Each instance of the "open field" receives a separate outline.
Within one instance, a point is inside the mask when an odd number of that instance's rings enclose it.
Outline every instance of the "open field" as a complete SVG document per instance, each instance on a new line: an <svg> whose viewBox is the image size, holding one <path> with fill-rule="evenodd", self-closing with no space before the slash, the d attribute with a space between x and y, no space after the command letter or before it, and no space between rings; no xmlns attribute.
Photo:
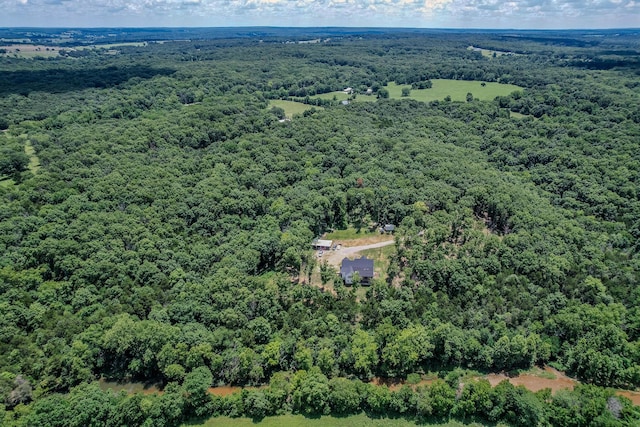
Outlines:
<svg viewBox="0 0 640 427"><path fill-rule="evenodd" d="M127 43L120 43L104 44L81 46L72 47L50 46L31 44L12 44L0 45L0 49L3 49L7 52L4 54L0 54L0 56L7 56L11 57L16 56L22 58L31 58L40 57L49 58L59 56L59 50L77 50L100 49L112 50L119 47L134 46L141 47L147 45L147 42L129 42Z"/></svg>
<svg viewBox="0 0 640 427"><path fill-rule="evenodd" d="M269 103L269 107L278 107L283 109L287 118L291 118L295 115L304 113L304 112L313 108L322 109L322 107L314 106L298 102L283 100L271 100Z"/></svg>
<svg viewBox="0 0 640 427"><path fill-rule="evenodd" d="M518 55L512 52L500 51L499 51L480 48L478 47L470 46L466 49L476 51L481 53L483 57L491 58L495 55L497 57L505 55Z"/></svg>
<svg viewBox="0 0 640 427"><path fill-rule="evenodd" d="M22 58L49 57L55 57L59 56L59 50L62 48L55 46L50 46L26 44L14 44L12 45L6 45L0 46L0 49L6 50L5 54L0 56L17 56Z"/></svg>
<svg viewBox="0 0 640 427"><path fill-rule="evenodd" d="M331 92L312 96L309 98L315 99L319 99L334 100L334 96L337 101L347 100L352 96L342 91ZM352 102L375 102L377 99L375 95L368 95L358 94L355 99L352 100Z"/></svg>
<svg viewBox="0 0 640 427"><path fill-rule="evenodd" d="M485 86L481 86L482 81L467 81L444 79L432 79L433 87L429 89L421 89L411 90L409 97L401 97L402 89L411 85L398 85L394 82L390 82L387 87L390 98L407 98L425 102L429 102L435 100L443 100L446 96L450 96L452 101L466 101L466 97L467 93L472 93L474 98L482 100L492 100L498 96L505 96L515 91L523 90L519 86L508 84L503 84L491 82L486 82Z"/></svg>
<svg viewBox="0 0 640 427"><path fill-rule="evenodd" d="M308 418L301 415L285 415L265 418L260 421L255 421L249 418L237 418L221 417L211 418L203 422L191 422L183 426L222 427L323 427L393 427L418 426L463 427L472 424L466 424L456 421L451 421L444 423L439 423L433 424L421 422L418 424L414 421L401 418L394 419L390 418L370 418L365 414L361 414L344 417L323 416L315 418ZM475 423L476 426L480 424Z"/></svg>
<svg viewBox="0 0 640 427"><path fill-rule="evenodd" d="M359 246L365 244L374 243L382 241L389 240L388 236L379 233L377 230L371 231L363 227L359 232L357 229L351 227L344 230L336 230L326 233L323 238L329 240L339 241L346 240L358 240L354 242L339 242L344 246ZM362 241L363 237L369 239L366 243Z"/></svg>

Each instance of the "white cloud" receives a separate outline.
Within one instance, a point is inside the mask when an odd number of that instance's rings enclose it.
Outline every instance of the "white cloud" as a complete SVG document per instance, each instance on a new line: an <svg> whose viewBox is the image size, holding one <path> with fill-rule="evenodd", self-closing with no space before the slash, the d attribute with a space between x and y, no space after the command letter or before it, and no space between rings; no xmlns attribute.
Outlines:
<svg viewBox="0 0 640 427"><path fill-rule="evenodd" d="M640 2L632 0L378 0L7 0L0 0L0 26L111 26L126 25L181 26L185 25L208 26L248 25L323 26L333 25L354 26L481 27L540 28L620 27L638 26L637 16L640 16Z"/></svg>

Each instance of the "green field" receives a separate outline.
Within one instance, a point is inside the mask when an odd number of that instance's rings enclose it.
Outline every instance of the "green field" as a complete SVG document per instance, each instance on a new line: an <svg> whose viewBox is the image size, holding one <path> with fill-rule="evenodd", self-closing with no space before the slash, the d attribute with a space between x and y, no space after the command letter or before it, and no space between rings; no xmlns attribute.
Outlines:
<svg viewBox="0 0 640 427"><path fill-rule="evenodd" d="M471 50L479 51L482 55L483 56L489 58L493 58L494 52L496 56L497 57L505 55L518 55L512 52L499 51L486 49L473 47L474 46L470 46L466 49Z"/></svg>
<svg viewBox="0 0 640 427"><path fill-rule="evenodd" d="M335 230L331 232L325 234L324 238L330 240L344 240L359 239L365 237L378 236L379 234L378 230L372 231L368 231L366 228L362 228L359 232L354 228L350 227L344 230Z"/></svg>
<svg viewBox="0 0 640 427"><path fill-rule="evenodd" d="M274 107L278 107L283 109L287 118L291 118L295 115L304 113L304 112L313 108L322 109L322 107L314 106L298 102L283 100L271 100L269 103L269 108Z"/></svg>
<svg viewBox="0 0 640 427"><path fill-rule="evenodd" d="M334 96L337 101L347 100L352 96L342 91L336 91L312 96L309 98L315 99L319 99L334 100ZM354 100L351 101L356 102L375 102L377 99L375 95L368 95L358 94Z"/></svg>
<svg viewBox="0 0 640 427"><path fill-rule="evenodd" d="M22 52L16 52L15 55L22 58L29 59L35 58L37 57L50 58L59 56L59 55L58 51L24 51Z"/></svg>
<svg viewBox="0 0 640 427"><path fill-rule="evenodd" d="M15 57L30 59L37 57L42 57L46 58L59 56L59 47L49 47L41 45L32 45L26 44L24 45L20 45L0 46L0 49L6 50L6 53L1 55L0 56Z"/></svg>
<svg viewBox="0 0 640 427"><path fill-rule="evenodd" d="M396 249L395 245L383 246L385 247L364 250L360 252L360 254L374 260L374 272L378 275L376 276L386 281L388 268L392 257L395 253Z"/></svg>
<svg viewBox="0 0 640 427"><path fill-rule="evenodd" d="M489 82L483 87L480 81L468 81L444 79L433 79L433 88L427 89L411 90L410 96L404 98L414 99L418 101L427 102L435 100L443 100L446 96L450 96L453 101L465 101L467 93L472 93L474 98L482 100L492 100L498 96L505 96L515 91L521 90L524 88L514 85ZM386 87L389 92L389 97L398 99L403 98L401 95L402 89L411 85L398 85L391 81Z"/></svg>
<svg viewBox="0 0 640 427"><path fill-rule="evenodd" d="M428 426L451 427L477 426L482 425L477 423L473 424L466 424L456 421L451 421L444 423L433 423L417 422L401 418L394 419L388 418L381 418L375 419L367 417L365 414L360 414L346 417L340 417L324 416L316 418L308 418L301 415L287 415L272 417L268 417L258 422L248 418L239 418L219 417L211 418L203 422L195 422L184 424L184 426L221 427L342 427L346 426L353 427L403 427Z"/></svg>

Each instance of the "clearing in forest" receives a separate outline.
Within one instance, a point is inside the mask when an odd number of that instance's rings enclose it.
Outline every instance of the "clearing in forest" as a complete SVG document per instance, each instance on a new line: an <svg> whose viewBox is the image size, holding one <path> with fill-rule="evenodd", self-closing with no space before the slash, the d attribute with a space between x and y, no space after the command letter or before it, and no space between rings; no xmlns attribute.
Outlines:
<svg viewBox="0 0 640 427"><path fill-rule="evenodd" d="M343 91L336 91L327 93L315 95L310 97L312 99L320 99L341 101L345 100L349 100L352 102L375 102L377 99L375 93L374 95L356 94L355 99L349 99L353 96Z"/></svg>
<svg viewBox="0 0 640 427"><path fill-rule="evenodd" d="M406 98L424 102L428 102L436 100L442 100L449 95L452 101L466 101L467 94L471 93L475 99L484 100L492 100L498 96L506 96L515 91L519 91L524 88L516 85L491 82L455 80L447 79L433 79L431 89L412 89L408 97L402 97L402 88L411 88L410 84L399 85L391 81L386 87L389 92L389 97L396 99Z"/></svg>
<svg viewBox="0 0 640 427"><path fill-rule="evenodd" d="M4 50L6 53L0 55L1 56L16 56L21 58L50 57L55 57L59 56L59 50L63 48L56 46L49 46L29 44L15 44L9 45L0 46L0 50Z"/></svg>
<svg viewBox="0 0 640 427"><path fill-rule="evenodd" d="M35 150L31 142L27 140L25 144L24 150L29 158L28 170L35 174L37 173L40 167L40 163L39 159L35 153ZM9 187L15 185L14 180L9 176L4 175L0 175L0 187ZM26 135L22 134L21 137L26 139Z"/></svg>
<svg viewBox="0 0 640 427"><path fill-rule="evenodd" d="M269 108L276 107L283 109L287 118L291 118L297 114L303 114L304 112L313 108L322 109L322 107L315 106L293 101L283 100L271 100L269 103Z"/></svg>
<svg viewBox="0 0 640 427"><path fill-rule="evenodd" d="M490 58L504 56L504 55L513 56L520 55L513 52L508 51L504 51L485 49L477 47L472 46L468 46L467 50L471 50L479 52L485 57Z"/></svg>
<svg viewBox="0 0 640 427"><path fill-rule="evenodd" d="M311 277L310 284L326 289L333 293L333 286L331 282L323 285L321 279L321 265L325 262L339 274L341 263L344 258L354 259L363 256L374 260L374 278L379 278L386 280L388 267L395 250L393 235L362 231L358 233L354 228L345 230L339 230L325 234L322 238L333 241L335 249L323 251L321 255L318 250L314 254L317 258L317 264ZM360 300L366 293L366 286L357 290L357 295Z"/></svg>
<svg viewBox="0 0 640 427"><path fill-rule="evenodd" d="M28 168L33 174L37 173L40 167L40 162L38 158L35 153L35 150L33 146L30 141L27 141L25 145L25 152L29 157L29 163Z"/></svg>

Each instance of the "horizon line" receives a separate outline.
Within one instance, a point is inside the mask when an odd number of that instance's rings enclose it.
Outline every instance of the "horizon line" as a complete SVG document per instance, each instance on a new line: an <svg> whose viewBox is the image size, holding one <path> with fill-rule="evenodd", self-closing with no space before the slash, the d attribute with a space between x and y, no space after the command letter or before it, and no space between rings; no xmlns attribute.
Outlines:
<svg viewBox="0 0 640 427"><path fill-rule="evenodd" d="M375 26L290 26L256 25L220 26L109 26L89 26L85 27L75 26L0 26L0 30L42 29L46 29L50 30L57 29L85 30L100 29L232 29L255 28L288 29L366 29L389 30L439 30L462 31L598 31L635 30L640 31L640 27L603 27L575 28L523 28L511 27L507 28L473 27L469 28L463 27L419 27Z"/></svg>

